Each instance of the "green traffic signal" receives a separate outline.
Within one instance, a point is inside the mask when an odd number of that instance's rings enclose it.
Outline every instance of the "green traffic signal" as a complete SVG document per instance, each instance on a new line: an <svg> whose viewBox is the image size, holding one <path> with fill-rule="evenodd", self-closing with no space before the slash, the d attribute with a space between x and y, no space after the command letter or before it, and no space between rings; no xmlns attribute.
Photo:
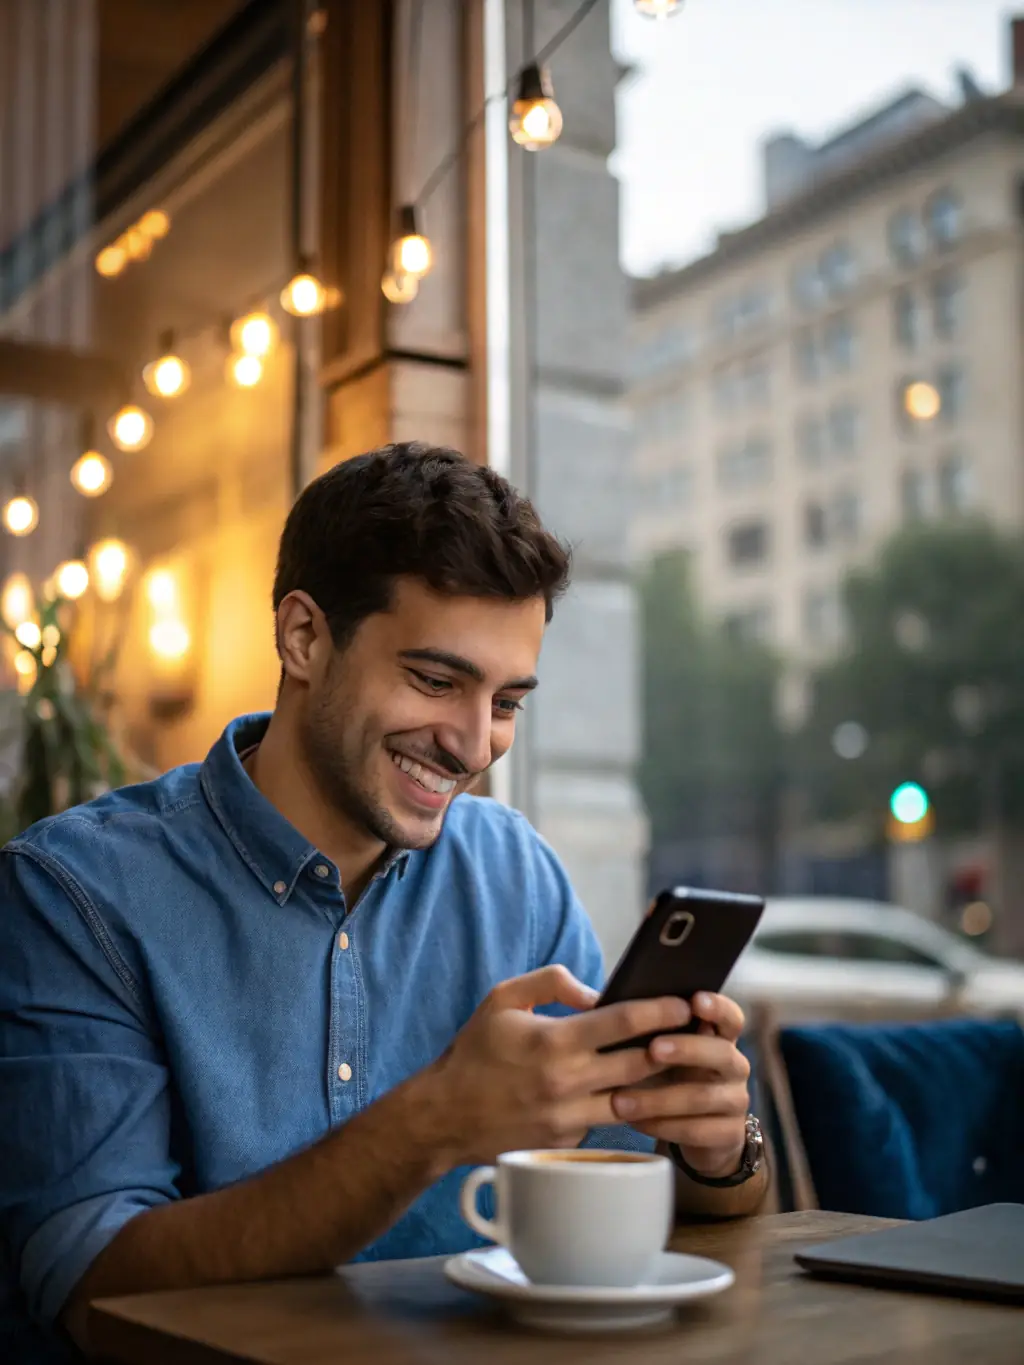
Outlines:
<svg viewBox="0 0 1024 1365"><path fill-rule="evenodd" d="M929 809L929 799L926 792L918 783L907 782L900 785L894 790L890 799L890 810L894 820L901 824L916 824L925 818Z"/></svg>

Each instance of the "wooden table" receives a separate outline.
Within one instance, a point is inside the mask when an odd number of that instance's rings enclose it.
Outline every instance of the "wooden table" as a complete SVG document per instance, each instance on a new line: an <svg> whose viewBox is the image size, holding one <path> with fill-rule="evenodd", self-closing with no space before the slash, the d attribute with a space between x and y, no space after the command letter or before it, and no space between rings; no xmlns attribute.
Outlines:
<svg viewBox="0 0 1024 1365"><path fill-rule="evenodd" d="M221 1365L246 1361L253 1365L568 1365L628 1362L635 1365L842 1365L847 1362L903 1365L1020 1365L1024 1358L1024 1309L817 1281L802 1274L791 1259L794 1247L887 1225L881 1220L818 1212L768 1216L737 1223L681 1229L672 1242L674 1249L707 1255L728 1263L737 1272L736 1286L719 1297L684 1311L673 1326L644 1334L582 1338L533 1333L510 1324L488 1302L447 1284L439 1258L349 1267L337 1276L147 1295L101 1302L93 1308L94 1341L102 1359L122 1365Z"/></svg>

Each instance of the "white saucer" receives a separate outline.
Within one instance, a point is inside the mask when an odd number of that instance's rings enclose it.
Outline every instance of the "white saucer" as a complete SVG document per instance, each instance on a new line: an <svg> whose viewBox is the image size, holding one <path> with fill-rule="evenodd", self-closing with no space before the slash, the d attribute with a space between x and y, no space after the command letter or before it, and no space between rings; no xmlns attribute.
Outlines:
<svg viewBox="0 0 1024 1365"><path fill-rule="evenodd" d="M719 1262L696 1256L667 1252L661 1254L650 1282L631 1288L583 1287L535 1285L528 1281L510 1253L501 1246L466 1252L448 1259L444 1267L447 1278L461 1287L500 1300L517 1320L528 1326L557 1331L586 1332L623 1331L660 1324L670 1319L678 1305L712 1296L730 1287L736 1279L732 1270Z"/></svg>

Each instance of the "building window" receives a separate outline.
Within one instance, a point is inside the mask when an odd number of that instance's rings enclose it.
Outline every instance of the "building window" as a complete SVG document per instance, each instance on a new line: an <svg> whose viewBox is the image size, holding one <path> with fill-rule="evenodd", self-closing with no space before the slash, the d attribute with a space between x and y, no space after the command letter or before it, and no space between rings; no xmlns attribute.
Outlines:
<svg viewBox="0 0 1024 1365"><path fill-rule="evenodd" d="M894 337L898 345L908 350L915 350L922 342L922 316L917 300L912 290L904 288L897 291L893 297L893 327Z"/></svg>
<svg viewBox="0 0 1024 1365"><path fill-rule="evenodd" d="M798 333L794 341L794 365L797 376L804 382L813 382L819 378L821 373L821 357L815 336L810 329L805 329Z"/></svg>
<svg viewBox="0 0 1024 1365"><path fill-rule="evenodd" d="M835 495L832 501L830 521L830 529L831 537L838 541L850 543L858 539L862 522L862 503L859 495L851 490L842 490Z"/></svg>
<svg viewBox="0 0 1024 1365"><path fill-rule="evenodd" d="M894 213L889 220L888 235L890 251L895 262L902 267L910 266L920 260L924 253L925 241L922 224L916 214L905 208Z"/></svg>
<svg viewBox="0 0 1024 1365"><path fill-rule="evenodd" d="M841 315L830 320L825 326L823 338L824 350L830 365L836 372L846 372L853 368L856 358L855 333L850 317Z"/></svg>
<svg viewBox="0 0 1024 1365"><path fill-rule="evenodd" d="M765 407L770 401L771 381L769 364L765 357L748 360L742 372L742 385L746 407Z"/></svg>
<svg viewBox="0 0 1024 1365"><path fill-rule="evenodd" d="M718 477L720 485L726 489L734 489L763 486L771 478L771 448L767 439L762 437L752 437L741 443L725 448L720 454L718 460Z"/></svg>
<svg viewBox="0 0 1024 1365"><path fill-rule="evenodd" d="M834 454L845 457L856 453L860 442L860 410L853 402L845 401L833 405L828 412L828 427L830 448Z"/></svg>
<svg viewBox="0 0 1024 1365"><path fill-rule="evenodd" d="M824 302L826 295L825 287L816 261L799 265L793 272L791 283L793 297L799 307L807 311L814 311Z"/></svg>
<svg viewBox="0 0 1024 1365"><path fill-rule="evenodd" d="M840 241L827 249L822 255L820 265L820 277L831 296L840 296L850 291L857 282L857 268L855 258L848 244Z"/></svg>
<svg viewBox="0 0 1024 1365"><path fill-rule="evenodd" d="M939 503L943 512L948 515L960 514L969 510L973 502L973 480L970 464L961 452L951 452L941 459L938 470L938 489Z"/></svg>
<svg viewBox="0 0 1024 1365"><path fill-rule="evenodd" d="M637 434L641 440L651 443L677 441L686 427L689 409L688 399L684 393L670 393L658 396L638 407L636 417Z"/></svg>
<svg viewBox="0 0 1024 1365"><path fill-rule="evenodd" d="M824 460L826 452L825 425L817 414L806 414L798 420L796 431L796 442L799 455L804 464L812 468L820 467Z"/></svg>
<svg viewBox="0 0 1024 1365"><path fill-rule="evenodd" d="M726 414L733 412L738 408L741 396L738 372L733 365L724 365L717 368L713 374L712 383L714 405L719 413Z"/></svg>
<svg viewBox="0 0 1024 1365"><path fill-rule="evenodd" d="M807 642L815 646L830 646L839 642L842 632L842 610L838 590L833 587L817 587L808 589L804 596L803 611L804 632Z"/></svg>
<svg viewBox="0 0 1024 1365"><path fill-rule="evenodd" d="M765 643L770 639L772 627L772 610L769 604L762 603L731 611L723 617L722 625L727 636L738 641Z"/></svg>
<svg viewBox="0 0 1024 1365"><path fill-rule="evenodd" d="M901 478L901 500L904 522L914 522L923 519L927 513L927 503L928 483L926 473L921 468L909 467L903 471Z"/></svg>
<svg viewBox="0 0 1024 1365"><path fill-rule="evenodd" d="M962 333L964 318L964 288L962 279L958 271L949 270L937 275L932 281L931 290L935 335L947 340L954 339Z"/></svg>
<svg viewBox="0 0 1024 1365"><path fill-rule="evenodd" d="M944 188L932 196L926 205L925 214L929 235L934 245L942 250L955 244L963 234L963 206L959 195L951 189Z"/></svg>
<svg viewBox="0 0 1024 1365"><path fill-rule="evenodd" d="M940 399L940 419L947 424L954 424L962 418L966 405L966 374L960 365L953 364L944 367L938 372L936 384Z"/></svg>
<svg viewBox="0 0 1024 1365"><path fill-rule="evenodd" d="M631 363L632 372L635 378L643 379L675 366L682 367L692 361L698 350L696 334L691 328L684 326L671 326L653 335L637 339L633 347Z"/></svg>
<svg viewBox="0 0 1024 1365"><path fill-rule="evenodd" d="M767 559L769 550L769 527L762 519L734 525L727 533L727 557L730 564L737 567L745 567L762 563Z"/></svg>
<svg viewBox="0 0 1024 1365"><path fill-rule="evenodd" d="M824 506L817 502L810 502L805 505L804 512L804 542L810 548L817 549L826 546L828 539L828 532L826 512Z"/></svg>

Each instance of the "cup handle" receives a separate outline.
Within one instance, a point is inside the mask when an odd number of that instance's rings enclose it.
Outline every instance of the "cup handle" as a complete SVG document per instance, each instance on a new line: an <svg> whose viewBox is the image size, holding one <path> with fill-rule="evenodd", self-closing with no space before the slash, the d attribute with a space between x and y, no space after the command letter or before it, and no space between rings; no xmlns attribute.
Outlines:
<svg viewBox="0 0 1024 1365"><path fill-rule="evenodd" d="M496 1168L492 1166L481 1166L472 1171L463 1182L460 1194L460 1211L465 1222L481 1236L497 1243L505 1243L505 1234L501 1222L500 1215L493 1220L485 1218L477 1209L477 1196L480 1189L487 1184L495 1185Z"/></svg>

